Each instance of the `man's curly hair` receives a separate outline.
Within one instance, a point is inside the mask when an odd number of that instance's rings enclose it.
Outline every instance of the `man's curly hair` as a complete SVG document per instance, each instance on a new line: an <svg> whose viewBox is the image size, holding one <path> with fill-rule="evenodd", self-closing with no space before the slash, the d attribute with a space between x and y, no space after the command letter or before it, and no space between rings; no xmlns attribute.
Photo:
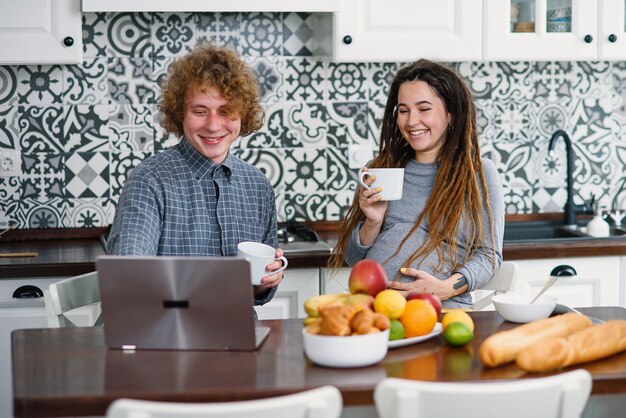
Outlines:
<svg viewBox="0 0 626 418"><path fill-rule="evenodd" d="M182 123L185 109L185 103L190 91L196 89L200 91L211 88L217 89L228 102L228 113L241 118L241 136L246 136L257 131L262 127L265 115L260 103L259 87L254 73L240 58L235 52L224 48L210 45L203 45L196 48L189 54L177 60L170 66L168 75L162 85L162 96L159 104L160 116L160 123L167 132L180 136L184 135Z"/></svg>

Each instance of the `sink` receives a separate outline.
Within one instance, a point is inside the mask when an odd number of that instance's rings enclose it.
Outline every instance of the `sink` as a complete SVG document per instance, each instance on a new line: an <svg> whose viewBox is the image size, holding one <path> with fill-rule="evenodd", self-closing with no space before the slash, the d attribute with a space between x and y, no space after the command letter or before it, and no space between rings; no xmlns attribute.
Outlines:
<svg viewBox="0 0 626 418"><path fill-rule="evenodd" d="M530 221L528 222L510 222L505 224L504 237L504 242L521 241L553 240L558 239L591 238L578 227L573 228L565 227L561 222L541 221Z"/></svg>
<svg viewBox="0 0 626 418"><path fill-rule="evenodd" d="M571 227L565 226L562 222L546 221L529 221L527 222L510 222L505 224L504 238L504 242L531 241L537 241L565 239L589 239L594 238L586 233L586 226L582 225ZM608 238L616 238L626 236L626 228L622 227L612 226L610 230L610 234Z"/></svg>

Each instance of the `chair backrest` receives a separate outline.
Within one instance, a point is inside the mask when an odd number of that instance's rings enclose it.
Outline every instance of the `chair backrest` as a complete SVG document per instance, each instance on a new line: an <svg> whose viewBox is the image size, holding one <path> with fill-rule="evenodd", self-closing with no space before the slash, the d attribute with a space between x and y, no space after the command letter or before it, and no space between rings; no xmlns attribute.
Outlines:
<svg viewBox="0 0 626 418"><path fill-rule="evenodd" d="M384 418L421 418L426 417L449 418L467 417L494 418L526 418L531 417L554 418L580 418L591 391L592 381L591 374L582 368L573 371L546 377L526 378L509 381L464 383L416 381L404 379L388 378L380 382L375 389L374 398L379 417Z"/></svg>
<svg viewBox="0 0 626 418"><path fill-rule="evenodd" d="M493 296L499 293L503 293L514 289L516 285L519 268L518 264L514 262L502 262L496 274L486 283L479 289L482 290L492 291L490 294L475 302L474 305L473 310L481 310L491 304L491 300Z"/></svg>
<svg viewBox="0 0 626 418"><path fill-rule="evenodd" d="M100 302L100 296L97 272L91 272L79 276L68 278L52 284L48 288L44 293L44 301L46 308L48 323L48 327L76 327L77 325L65 314L77 308ZM102 323L100 306L96 306L95 320L90 325L101 325Z"/></svg>
<svg viewBox="0 0 626 418"><path fill-rule="evenodd" d="M338 418L342 410L342 399L341 394L335 386L325 386L295 394L257 400L216 403L187 403L148 401L131 399L118 399L109 406L105 418L131 418L135 417L148 418L197 418L201 417L212 418Z"/></svg>

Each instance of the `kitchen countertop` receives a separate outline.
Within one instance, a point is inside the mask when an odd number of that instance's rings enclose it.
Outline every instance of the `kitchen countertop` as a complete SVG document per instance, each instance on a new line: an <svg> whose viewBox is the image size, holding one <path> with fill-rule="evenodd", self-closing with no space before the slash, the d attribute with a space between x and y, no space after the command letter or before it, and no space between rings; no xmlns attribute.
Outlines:
<svg viewBox="0 0 626 418"><path fill-rule="evenodd" d="M13 257L0 257L0 279L32 277L73 276L95 271L95 261L98 256L105 254L105 250L100 238L107 228L66 228L68 229L24 230L11 230L0 237L0 255L8 253L36 253L36 256Z"/></svg>
<svg viewBox="0 0 626 418"><path fill-rule="evenodd" d="M22 230L12 230L0 237L0 253L29 252L37 252L37 257L0 258L0 279L27 277L65 276L74 276L95 270L95 258L106 253L100 238L107 228L93 228L79 229L72 229ZM503 254L504 260L516 260L567 257L626 255L626 237L620 238L574 239L566 239L526 242L508 242L504 244ZM317 252L289 254L289 268L318 268L326 266L329 254ZM305 222L317 231L321 239L334 248L337 239L340 222ZM562 216L562 214L540 214L538 215L521 215L507 216L507 221L531 220Z"/></svg>

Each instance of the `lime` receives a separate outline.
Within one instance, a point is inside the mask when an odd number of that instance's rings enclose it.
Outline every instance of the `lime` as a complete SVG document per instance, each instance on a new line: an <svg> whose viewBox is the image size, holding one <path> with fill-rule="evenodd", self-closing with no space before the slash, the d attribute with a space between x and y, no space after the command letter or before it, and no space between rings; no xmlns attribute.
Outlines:
<svg viewBox="0 0 626 418"><path fill-rule="evenodd" d="M443 338L449 345L457 347L463 346L472 341L473 337L473 333L466 323L460 322L452 322L445 327L443 331Z"/></svg>
<svg viewBox="0 0 626 418"><path fill-rule="evenodd" d="M395 319L391 319L390 322L390 328L389 339L390 341L403 339L405 335L404 328L404 327L401 322Z"/></svg>
<svg viewBox="0 0 626 418"><path fill-rule="evenodd" d="M444 330L450 323L461 322L467 325L472 333L474 329L474 325L473 321L468 313L460 309L451 309L443 316L442 321L442 326Z"/></svg>

